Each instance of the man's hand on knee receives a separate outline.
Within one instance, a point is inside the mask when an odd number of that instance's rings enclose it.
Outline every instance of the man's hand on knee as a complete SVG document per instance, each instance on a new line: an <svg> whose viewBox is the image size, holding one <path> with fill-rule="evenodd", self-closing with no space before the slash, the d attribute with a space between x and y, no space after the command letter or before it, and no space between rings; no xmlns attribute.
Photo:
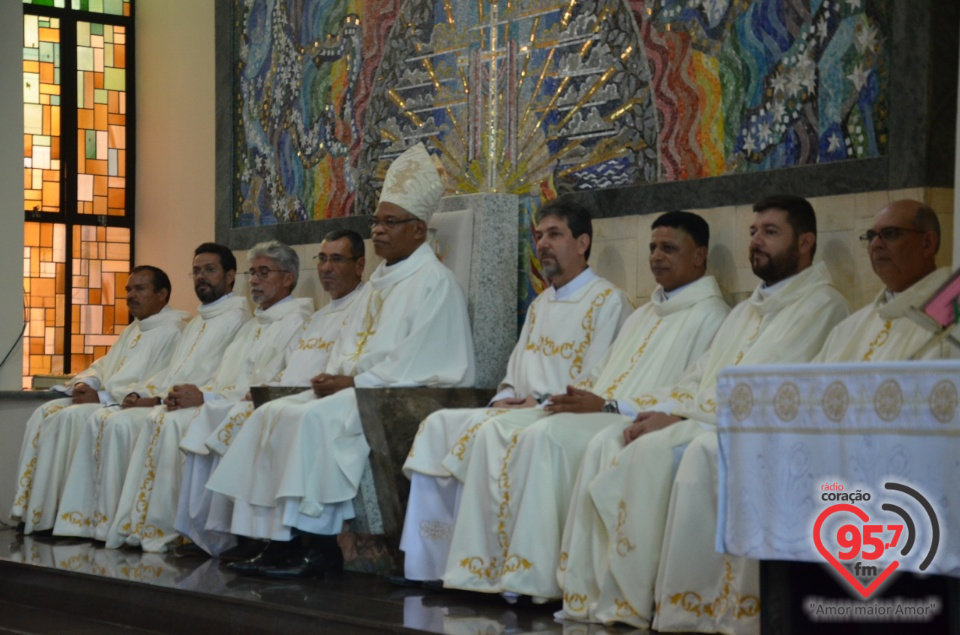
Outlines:
<svg viewBox="0 0 960 635"><path fill-rule="evenodd" d="M348 388L354 387L354 380L352 376L322 374L312 378L311 383L314 393L319 397L324 397Z"/></svg>
<svg viewBox="0 0 960 635"><path fill-rule="evenodd" d="M545 411L552 413L593 413L602 412L606 401L600 396L585 390L578 389L572 386L567 386L565 394L552 395L544 407Z"/></svg>
<svg viewBox="0 0 960 635"><path fill-rule="evenodd" d="M97 390L84 383L79 383L73 386L72 399L73 404L90 404L99 402L99 396Z"/></svg>
<svg viewBox="0 0 960 635"><path fill-rule="evenodd" d="M645 412L637 415L633 423L624 430L624 442L628 444L645 434L665 428L681 420L683 418L659 412Z"/></svg>
<svg viewBox="0 0 960 635"><path fill-rule="evenodd" d="M492 403L491 405L496 408L513 409L534 407L537 405L537 401L533 397L529 396L525 398L517 397L505 398Z"/></svg>

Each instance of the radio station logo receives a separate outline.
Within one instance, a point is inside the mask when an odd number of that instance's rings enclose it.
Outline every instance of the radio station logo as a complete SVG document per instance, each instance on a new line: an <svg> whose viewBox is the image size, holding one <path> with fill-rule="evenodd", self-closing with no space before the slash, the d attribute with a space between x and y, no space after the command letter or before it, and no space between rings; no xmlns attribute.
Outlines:
<svg viewBox="0 0 960 635"><path fill-rule="evenodd" d="M881 506L882 513L872 516L860 506L872 499L871 493L858 490L852 493L845 492L843 484L833 483L821 485L821 500L832 504L820 513L813 526L813 540L818 551L823 557L856 592L866 600L904 563L914 559L923 558L917 568L921 573L927 570L936 555L940 537L940 528L936 513L927 499L913 488L896 482L887 482L884 486L884 502ZM914 518L901 506L912 498L926 512L926 517ZM929 544L917 545L918 523L930 530L921 533L929 538Z"/></svg>

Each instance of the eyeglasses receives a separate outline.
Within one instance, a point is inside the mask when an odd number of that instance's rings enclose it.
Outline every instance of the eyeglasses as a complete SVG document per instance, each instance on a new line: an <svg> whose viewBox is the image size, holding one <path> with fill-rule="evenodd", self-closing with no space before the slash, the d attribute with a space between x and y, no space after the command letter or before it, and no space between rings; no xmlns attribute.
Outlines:
<svg viewBox="0 0 960 635"><path fill-rule="evenodd" d="M372 231L378 224L386 229L391 229L398 225L421 220L420 218L414 217L399 220L397 219L378 219L374 217L369 222L369 226Z"/></svg>
<svg viewBox="0 0 960 635"><path fill-rule="evenodd" d="M880 229L880 231L868 230L858 238L864 246L868 247L874 239L879 237L884 244L897 241L905 232L920 233L925 233L924 231L910 228L904 228L891 226Z"/></svg>
<svg viewBox="0 0 960 635"><path fill-rule="evenodd" d="M339 265L349 261L353 261L357 259L352 257L349 258L338 255L327 256L323 253L313 256L313 260L322 265L329 262L335 265Z"/></svg>
<svg viewBox="0 0 960 635"><path fill-rule="evenodd" d="M207 265L203 267L194 268L192 272L188 274L190 277L195 279L202 276L213 276L220 272L220 268L215 265Z"/></svg>
<svg viewBox="0 0 960 635"><path fill-rule="evenodd" d="M243 273L248 278L257 278L262 280L267 278L271 273L276 272L284 272L280 269L270 269L266 267L262 267L257 269L251 269Z"/></svg>

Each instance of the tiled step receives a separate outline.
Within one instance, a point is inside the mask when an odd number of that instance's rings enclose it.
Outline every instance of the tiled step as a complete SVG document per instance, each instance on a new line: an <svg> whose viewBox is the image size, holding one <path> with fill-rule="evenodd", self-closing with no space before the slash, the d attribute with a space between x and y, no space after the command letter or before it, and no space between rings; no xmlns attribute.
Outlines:
<svg viewBox="0 0 960 635"><path fill-rule="evenodd" d="M159 632L132 628L107 622L78 618L74 615L61 611L49 609L40 609L33 606L4 603L0 601L0 635L151 635L155 635Z"/></svg>
<svg viewBox="0 0 960 635"><path fill-rule="evenodd" d="M380 633L540 632L544 635L561 635L565 628L551 616L557 606L509 605L497 595L457 592L440 592L394 586L383 577L351 572L326 580L275 581L238 576L223 567L217 559L194 559L130 551L108 550L87 541L19 536L10 529L0 530L0 607L25 607L7 631L13 633L59 632L73 634L125 631L86 629L88 621L107 629L142 629L131 632L220 634L299 633L375 634ZM30 624L30 617L54 612L77 621L77 630L42 630L47 621L32 631L21 626ZM600 629L592 632L627 633L630 629ZM0 618L0 635L4 633L5 624Z"/></svg>

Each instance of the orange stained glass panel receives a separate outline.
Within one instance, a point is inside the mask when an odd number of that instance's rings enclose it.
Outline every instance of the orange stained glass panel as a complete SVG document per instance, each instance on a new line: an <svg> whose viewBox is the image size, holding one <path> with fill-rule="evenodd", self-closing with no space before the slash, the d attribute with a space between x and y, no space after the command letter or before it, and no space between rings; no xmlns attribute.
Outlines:
<svg viewBox="0 0 960 635"><path fill-rule="evenodd" d="M94 70L81 72L83 106L89 109L78 121L78 183L86 176L104 177L109 175L126 176L126 119L124 115L126 109L125 28L120 26L90 24L83 24L81 32L91 34L90 39L77 49L87 49L86 58L94 60ZM104 188L97 179L93 199L77 206L81 214L126 216L125 182ZM120 191L112 191L115 186Z"/></svg>
<svg viewBox="0 0 960 635"><path fill-rule="evenodd" d="M24 286L27 293L25 316L26 325L24 335L24 385L28 387L32 374L62 373L64 368L63 324L57 325L57 306L62 308L65 297L63 281L66 275L65 247L66 239L66 226L62 224L24 222Z"/></svg>
<svg viewBox="0 0 960 635"><path fill-rule="evenodd" d="M24 31L23 63L24 73L24 177L24 207L25 211L60 212L59 116L60 73L59 36L60 21L56 18L24 15Z"/></svg>

